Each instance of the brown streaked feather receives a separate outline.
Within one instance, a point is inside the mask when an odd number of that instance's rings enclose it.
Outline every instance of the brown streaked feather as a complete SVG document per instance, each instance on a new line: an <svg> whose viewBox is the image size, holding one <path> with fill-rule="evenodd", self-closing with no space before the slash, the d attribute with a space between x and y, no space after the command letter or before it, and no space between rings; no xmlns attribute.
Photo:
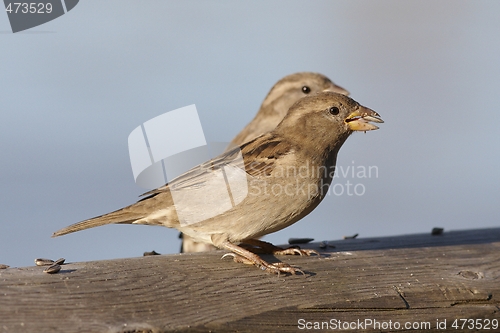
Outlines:
<svg viewBox="0 0 500 333"><path fill-rule="evenodd" d="M270 133L268 133L257 138L241 146L222 154L217 157L198 166L177 177L167 184L157 189L144 193L144 198L131 205L113 212L82 221L64 228L53 234L54 237L59 236L77 231L108 224L127 224L138 223L163 225L160 221L156 222L147 218L152 207L159 201L171 201L162 203L165 207L173 204L170 194L170 188L174 186L176 190L184 190L196 187L202 187L215 175L214 171L230 164L244 169L249 176L257 178L269 176L275 168L277 159L291 152L291 146L285 141ZM243 159L243 163L237 158L240 153L240 148ZM148 222L141 222L146 218ZM167 200L165 196L170 197Z"/></svg>
<svg viewBox="0 0 500 333"><path fill-rule="evenodd" d="M255 177L270 176L278 163L275 162L283 156L292 153L292 148L290 144L284 140L271 133L267 133L241 146L245 164L245 171L251 176Z"/></svg>
<svg viewBox="0 0 500 333"><path fill-rule="evenodd" d="M175 186L175 190L186 189L190 187L201 186L206 182L207 178L212 176L214 171L230 164L245 170L249 176L255 177L264 176L269 176L275 166L275 161L282 156L291 152L291 145L270 133L267 133L238 147L232 149L211 160L207 161L177 177L167 184L161 187L142 194L141 196L149 196L141 200L149 198L159 193L165 192L171 187ZM243 157L244 165L237 160L240 150Z"/></svg>
<svg viewBox="0 0 500 333"><path fill-rule="evenodd" d="M143 224L137 221L146 217L150 214L151 210L158 205L158 202L164 202L165 206L171 205L172 200L169 193L166 193L161 196L151 196L133 204L115 211L92 218L76 223L59 230L51 236L55 237L82 230L108 224L132 224L134 223ZM148 221L148 225L162 225L161 221Z"/></svg>

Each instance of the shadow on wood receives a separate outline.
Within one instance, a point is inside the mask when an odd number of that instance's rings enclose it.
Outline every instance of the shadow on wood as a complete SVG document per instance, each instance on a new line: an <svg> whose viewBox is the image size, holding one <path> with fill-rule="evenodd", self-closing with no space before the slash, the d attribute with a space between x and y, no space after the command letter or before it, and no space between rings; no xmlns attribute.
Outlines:
<svg viewBox="0 0 500 333"><path fill-rule="evenodd" d="M409 324L415 328L458 332L452 326L455 319L467 319L498 320L500 311L500 228L447 232L438 236L428 234L333 241L327 243L332 246L320 250L318 242L306 246L321 251L321 257L288 256L276 258L263 256L268 260L280 260L299 267L306 272L306 276L270 275L254 267L219 259L224 252L157 256L66 264L58 274L45 274L42 267L11 268L0 270L0 332L93 332L242 331L292 331L317 325L324 329L349 324L353 331L401 331Z"/></svg>

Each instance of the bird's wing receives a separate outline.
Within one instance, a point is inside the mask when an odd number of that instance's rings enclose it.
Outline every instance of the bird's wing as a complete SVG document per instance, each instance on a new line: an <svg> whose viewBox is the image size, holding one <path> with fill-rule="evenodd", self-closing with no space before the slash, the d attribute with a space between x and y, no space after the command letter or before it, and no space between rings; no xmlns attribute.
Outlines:
<svg viewBox="0 0 500 333"><path fill-rule="evenodd" d="M159 188L146 193L144 197L136 203L113 212L83 221L72 225L55 232L53 236L58 236L85 229L112 223L132 223L156 225L166 225L170 223L173 227L179 220L169 209L174 206L176 211L184 216L185 223L196 223L189 221L194 220L199 221L204 220L206 216L212 216L216 215L210 208L217 209L222 207L203 206L207 193L216 200L222 196L227 195L226 186L220 187L221 169L226 167L237 168L245 171L246 179L243 181L264 180L270 176L277 166L280 158L292 152L291 145L271 133L267 133L257 138L227 152L190 170L174 179L169 183ZM163 207L163 212L156 216L150 216L161 209L158 207ZM177 196L177 200L172 199L173 191ZM196 207L201 207L201 211L197 211ZM238 177L236 184L242 179Z"/></svg>
<svg viewBox="0 0 500 333"><path fill-rule="evenodd" d="M242 146L242 150L245 163L244 167L247 174L253 177L261 178L270 176L278 164L278 160L285 155L292 153L292 146L287 142L269 133L261 136L254 140Z"/></svg>
<svg viewBox="0 0 500 333"><path fill-rule="evenodd" d="M216 176L214 171L218 170L226 166L236 167L244 170L249 177L259 178L269 176L275 168L277 159L281 156L291 152L291 146L279 138L269 133L268 133L220 155L191 169L183 174L175 178L170 182L163 186L145 193L141 196L146 196L141 200L144 200L171 189L180 190L203 187L211 178Z"/></svg>

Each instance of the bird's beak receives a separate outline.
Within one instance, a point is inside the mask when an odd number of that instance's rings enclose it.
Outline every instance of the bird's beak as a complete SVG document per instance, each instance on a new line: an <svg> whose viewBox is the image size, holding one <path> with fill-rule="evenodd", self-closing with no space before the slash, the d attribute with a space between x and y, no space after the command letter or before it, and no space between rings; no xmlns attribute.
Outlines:
<svg viewBox="0 0 500 333"><path fill-rule="evenodd" d="M347 96L350 94L347 90L337 85L333 84L333 87L328 88L324 90L323 91L323 92L327 92L328 91L338 93Z"/></svg>
<svg viewBox="0 0 500 333"><path fill-rule="evenodd" d="M382 123L384 122L380 117L378 113L366 107L360 106L357 110L349 115L345 120L351 131L364 131L375 130L379 128L375 125L369 122Z"/></svg>

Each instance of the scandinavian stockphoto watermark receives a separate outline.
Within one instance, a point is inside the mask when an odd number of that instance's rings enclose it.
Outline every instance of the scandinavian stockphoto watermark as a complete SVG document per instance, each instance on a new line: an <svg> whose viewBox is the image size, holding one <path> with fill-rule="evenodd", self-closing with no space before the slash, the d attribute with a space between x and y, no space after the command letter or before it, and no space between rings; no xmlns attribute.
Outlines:
<svg viewBox="0 0 500 333"><path fill-rule="evenodd" d="M234 149L231 157L219 163L215 160L211 160L219 149L216 144L208 145L203 131L198 113L194 104L162 114L147 121L133 130L128 139L129 152L134 178L139 186L150 189L160 187L184 172L190 170L188 176L177 178L169 187L181 226L196 223L223 213L240 203L248 195L247 177L244 169L241 151ZM203 183L195 183L190 175L204 174Z"/></svg>
<svg viewBox="0 0 500 333"><path fill-rule="evenodd" d="M485 330L489 331L499 329L499 319L465 318L459 318L451 320L438 318L434 321L410 321L402 322L389 319L383 320L372 318L358 319L349 321L333 318L326 321L311 321L304 319L298 319L297 326L299 330L346 331L368 331L372 330L377 332L384 331L406 331L410 330L423 331L436 330L434 331L452 330L456 331L473 330Z"/></svg>
<svg viewBox="0 0 500 333"><path fill-rule="evenodd" d="M352 321L346 321L333 318L327 321L310 321L303 319L299 319L297 322L297 326L299 330L345 331L373 330L377 331L400 330L430 330L432 326L432 323L427 321L401 322L390 320L380 320L369 318L359 319ZM439 319L436 323L439 324Z"/></svg>
<svg viewBox="0 0 500 333"><path fill-rule="evenodd" d="M31 1L9 0L4 0L5 10L9 19L12 31L14 33L32 28L48 22L61 16L73 9L78 4L79 0L47 0Z"/></svg>
<svg viewBox="0 0 500 333"><path fill-rule="evenodd" d="M292 165L284 166L269 165L262 168L260 160L247 165L245 169L250 175L256 172L264 179L268 176L276 180L280 178L285 179L288 177L289 181L277 181L263 183L251 184L249 190L252 195L296 196L299 195L311 198L319 195L324 196L330 195L341 196L345 195L350 196L363 196L366 192L365 180L379 177L379 171L377 166L370 166L356 165L354 160L350 165L342 165L327 167L323 165L317 166L312 164L308 161L304 164L298 167ZM309 179L313 180L310 182L306 181Z"/></svg>
<svg viewBox="0 0 500 333"><path fill-rule="evenodd" d="M227 143L208 144L201 123L195 104L161 114L145 122L130 133L128 140L129 153L134 179L137 185L147 189L159 188L169 183L169 188L181 225L193 224L226 212L241 202L248 196L266 197L297 196L310 198L331 195L363 196L367 191L363 180L379 177L378 167L356 165L353 160L350 166L341 165L329 168L322 165L314 165L308 162L298 167L272 163L263 165L261 161L245 161L239 148L235 147L222 158L219 154L227 147Z"/></svg>

